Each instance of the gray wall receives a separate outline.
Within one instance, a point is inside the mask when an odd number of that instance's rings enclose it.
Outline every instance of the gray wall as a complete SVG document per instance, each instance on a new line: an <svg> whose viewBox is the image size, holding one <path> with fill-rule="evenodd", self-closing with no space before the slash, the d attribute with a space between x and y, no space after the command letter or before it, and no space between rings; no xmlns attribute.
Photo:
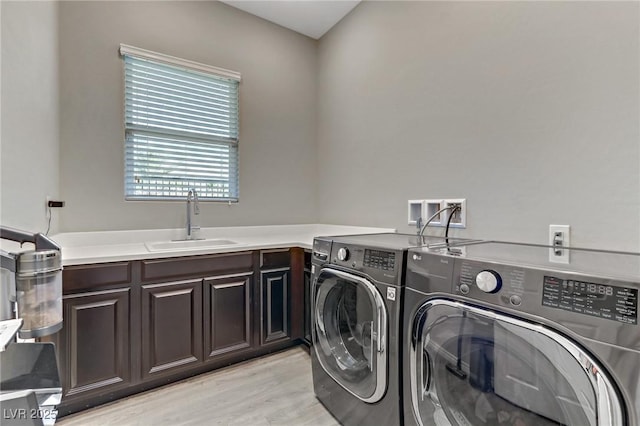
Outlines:
<svg viewBox="0 0 640 426"><path fill-rule="evenodd" d="M314 183L315 176L316 98L317 65L316 41L252 16L221 3L180 1L173 2L60 2L60 48L61 134L60 173L62 196L68 202L61 218L61 230L68 231L182 227L185 220L185 204L180 202L125 202L123 191L123 67L117 48L122 43L241 72L243 79L240 88L240 203L230 206L219 203L202 203L200 221L202 226L219 226L306 223L316 223Z"/></svg>
<svg viewBox="0 0 640 426"><path fill-rule="evenodd" d="M363 2L319 42L318 173L318 205L321 222L395 227L407 231L407 200L427 198L467 198L468 228L457 235L546 243L549 224L571 224L573 245L640 251L640 86L639 3L633 2Z"/></svg>
<svg viewBox="0 0 640 426"><path fill-rule="evenodd" d="M0 5L1 15L1 95L0 176L0 224L35 232L44 232L47 227L45 203L47 196L57 197L58 193L59 166L58 155L59 149L57 15L57 8L54 3L18 2L1 1ZM52 233L56 230L57 215L53 214Z"/></svg>
<svg viewBox="0 0 640 426"><path fill-rule="evenodd" d="M639 4L606 2L363 2L318 43L217 2L1 2L2 69L1 224L42 231L46 228L45 196L63 197L68 205L53 216L54 231L58 214L62 231L181 227L185 218L183 203L123 201L122 63L116 49L121 42L241 72L241 201L237 206L209 203L202 207L201 225L210 226L323 222L371 226L392 226L405 231L407 199L451 197L468 199L468 228L458 235L545 243L549 223L572 225L573 245L640 251L640 57Z"/></svg>

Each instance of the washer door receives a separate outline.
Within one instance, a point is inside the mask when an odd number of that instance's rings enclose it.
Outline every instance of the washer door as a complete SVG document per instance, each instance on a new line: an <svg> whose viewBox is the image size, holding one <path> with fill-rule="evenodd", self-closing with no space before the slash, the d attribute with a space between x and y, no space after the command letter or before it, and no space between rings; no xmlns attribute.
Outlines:
<svg viewBox="0 0 640 426"><path fill-rule="evenodd" d="M544 326L447 299L432 299L424 304L415 314L409 345L412 412L420 425L512 425L516 426L575 425L579 426L622 425L624 409L611 381L593 357L564 336Z"/></svg>
<svg viewBox="0 0 640 426"><path fill-rule="evenodd" d="M387 356L386 343L387 315L384 301L374 285L365 278L340 271L325 268L321 270L314 284L315 301L313 310L314 324L313 347L323 369L342 387L361 400L370 403L378 402L384 395L387 384Z"/></svg>

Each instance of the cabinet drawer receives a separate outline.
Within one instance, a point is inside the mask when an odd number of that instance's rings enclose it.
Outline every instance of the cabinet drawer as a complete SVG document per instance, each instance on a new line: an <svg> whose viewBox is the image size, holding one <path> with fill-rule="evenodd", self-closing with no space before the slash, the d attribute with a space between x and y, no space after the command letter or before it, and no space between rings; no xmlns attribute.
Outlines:
<svg viewBox="0 0 640 426"><path fill-rule="evenodd" d="M238 272L251 270L253 268L252 253L250 252L239 253L176 258L141 261L141 278L143 282L180 278L184 277L214 275L219 273Z"/></svg>
<svg viewBox="0 0 640 426"><path fill-rule="evenodd" d="M260 252L260 265L261 269L269 269L286 267L290 266L290 249L278 249L276 250L264 250Z"/></svg>
<svg viewBox="0 0 640 426"><path fill-rule="evenodd" d="M87 265L75 266L68 266L63 269L63 293L68 294L82 290L121 285L128 284L132 281L132 266L131 262L119 262L115 263L111 263Z"/></svg>

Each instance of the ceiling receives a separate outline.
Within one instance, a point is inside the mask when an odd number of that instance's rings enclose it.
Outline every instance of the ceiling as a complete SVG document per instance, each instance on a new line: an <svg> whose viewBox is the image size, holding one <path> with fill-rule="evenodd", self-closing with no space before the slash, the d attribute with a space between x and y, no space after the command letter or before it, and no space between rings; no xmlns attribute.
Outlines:
<svg viewBox="0 0 640 426"><path fill-rule="evenodd" d="M321 37L356 6L360 0L271 0L220 0L224 3L284 27L316 39Z"/></svg>

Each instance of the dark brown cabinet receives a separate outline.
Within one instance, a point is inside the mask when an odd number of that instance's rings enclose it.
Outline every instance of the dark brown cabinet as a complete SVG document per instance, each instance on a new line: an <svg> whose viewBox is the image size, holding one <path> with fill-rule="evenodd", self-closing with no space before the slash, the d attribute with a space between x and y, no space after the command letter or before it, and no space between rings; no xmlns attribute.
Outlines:
<svg viewBox="0 0 640 426"><path fill-rule="evenodd" d="M67 295L63 297L64 327L55 337L55 341L59 347L58 353L65 398L76 398L85 395L102 393L128 386L131 380L129 326L130 288L91 292L74 295Z"/></svg>
<svg viewBox="0 0 640 426"><path fill-rule="evenodd" d="M290 320L291 315L290 308L290 295L291 291L290 268L266 271L261 272L260 292L261 294L261 343L264 344L282 340L291 339L290 331L291 327Z"/></svg>
<svg viewBox="0 0 640 426"><path fill-rule="evenodd" d="M144 379L155 377L160 373L170 372L201 363L203 359L202 344L202 280L194 280L147 285L143 285L141 290L142 340L142 374Z"/></svg>
<svg viewBox="0 0 640 426"><path fill-rule="evenodd" d="M305 250L304 255L303 286L304 286L303 299L303 340L307 345L311 345L312 339L312 294L311 257L311 253Z"/></svg>
<svg viewBox="0 0 640 426"><path fill-rule="evenodd" d="M212 278L204 280L204 306L205 326L204 337L205 357L210 360L218 356L246 349L252 347L253 321L252 297L253 285L253 271L248 273L238 274L216 278Z"/></svg>
<svg viewBox="0 0 640 426"><path fill-rule="evenodd" d="M209 370L285 348L303 337L303 305L304 297L303 274L303 249L293 248L119 262L65 267L63 272L64 322L61 332L44 339L56 343L64 394L59 410L64 415Z"/></svg>

